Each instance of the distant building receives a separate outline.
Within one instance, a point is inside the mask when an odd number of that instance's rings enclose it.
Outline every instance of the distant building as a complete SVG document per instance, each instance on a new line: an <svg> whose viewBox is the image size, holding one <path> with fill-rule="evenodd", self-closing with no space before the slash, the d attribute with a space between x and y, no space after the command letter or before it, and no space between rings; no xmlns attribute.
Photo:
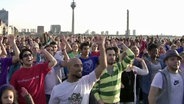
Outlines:
<svg viewBox="0 0 184 104"><path fill-rule="evenodd" d="M37 33L39 34L43 34L44 32L44 26L37 26Z"/></svg>
<svg viewBox="0 0 184 104"><path fill-rule="evenodd" d="M133 30L133 35L136 35L136 30Z"/></svg>
<svg viewBox="0 0 184 104"><path fill-rule="evenodd" d="M21 29L21 32L26 32L26 29Z"/></svg>
<svg viewBox="0 0 184 104"><path fill-rule="evenodd" d="M9 26L8 29L8 34L10 34L17 35L18 33L18 29L14 26Z"/></svg>
<svg viewBox="0 0 184 104"><path fill-rule="evenodd" d="M101 35L104 35L104 31L101 31Z"/></svg>
<svg viewBox="0 0 184 104"><path fill-rule="evenodd" d="M109 31L106 31L105 34L108 35L109 35Z"/></svg>
<svg viewBox="0 0 184 104"><path fill-rule="evenodd" d="M119 31L116 31L116 35L119 35Z"/></svg>
<svg viewBox="0 0 184 104"><path fill-rule="evenodd" d="M7 35L8 33L8 27L0 18L0 35Z"/></svg>
<svg viewBox="0 0 184 104"><path fill-rule="evenodd" d="M0 11L0 20L8 26L8 11L7 11L3 9L1 10Z"/></svg>
<svg viewBox="0 0 184 104"><path fill-rule="evenodd" d="M61 26L59 25L52 25L51 24L50 33L55 34L59 34L61 31Z"/></svg>
<svg viewBox="0 0 184 104"><path fill-rule="evenodd" d="M31 34L32 33L36 33L36 29L30 29Z"/></svg>
<svg viewBox="0 0 184 104"><path fill-rule="evenodd" d="M7 35L8 33L8 11L7 11L3 9L1 10L0 11L0 34L3 35Z"/></svg>

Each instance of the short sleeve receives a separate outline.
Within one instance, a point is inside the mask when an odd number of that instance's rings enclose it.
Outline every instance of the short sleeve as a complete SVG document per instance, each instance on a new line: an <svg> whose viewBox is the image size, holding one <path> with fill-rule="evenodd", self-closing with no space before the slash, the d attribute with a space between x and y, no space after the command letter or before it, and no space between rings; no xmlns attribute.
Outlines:
<svg viewBox="0 0 184 104"><path fill-rule="evenodd" d="M162 75L159 71L155 76L152 82L151 86L156 87L162 89L163 84L163 80Z"/></svg>
<svg viewBox="0 0 184 104"><path fill-rule="evenodd" d="M97 81L95 71L92 71L91 73L81 78L87 83L87 85L88 83L91 88L92 88L96 81ZM86 81L87 81L88 82L86 82Z"/></svg>
<svg viewBox="0 0 184 104"><path fill-rule="evenodd" d="M48 65L49 63L50 62L46 62L39 64L34 67L37 67L43 72L46 74L51 70L51 67L50 69Z"/></svg>

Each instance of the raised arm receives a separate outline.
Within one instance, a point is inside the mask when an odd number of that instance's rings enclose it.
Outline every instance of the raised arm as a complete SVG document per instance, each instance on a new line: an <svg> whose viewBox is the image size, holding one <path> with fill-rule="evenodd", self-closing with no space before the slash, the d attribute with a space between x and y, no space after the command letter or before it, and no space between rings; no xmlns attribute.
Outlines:
<svg viewBox="0 0 184 104"><path fill-rule="evenodd" d="M48 61L49 59L49 64L48 65L50 68L56 65L57 63L56 59L45 49L41 49L41 51L45 56L47 59Z"/></svg>
<svg viewBox="0 0 184 104"><path fill-rule="evenodd" d="M70 58L69 57L66 51L66 46L65 42L62 41L60 44L61 48L60 46L63 56L64 54L64 61L62 62L62 66L65 66L63 67L67 66L67 63Z"/></svg>
<svg viewBox="0 0 184 104"><path fill-rule="evenodd" d="M144 60L141 58L136 57L137 60L141 63L142 67L142 69L138 69L137 72L138 75L147 75L149 72L148 68Z"/></svg>
<svg viewBox="0 0 184 104"><path fill-rule="evenodd" d="M97 42L99 47L100 53L99 60L99 64L95 70L96 78L98 79L101 75L104 70L107 66L107 62L105 48L104 43L105 45L105 37L104 36L100 36L98 37L97 38Z"/></svg>
<svg viewBox="0 0 184 104"><path fill-rule="evenodd" d="M9 38L9 41L11 45L13 48L15 54L12 59L12 62L15 63L19 60L19 56L20 52L16 44L16 41L14 40L16 40L14 35L11 35L7 38Z"/></svg>
<svg viewBox="0 0 184 104"><path fill-rule="evenodd" d="M66 52L71 52L72 50L71 46L68 42L65 36L63 35L61 35L61 37L62 43L63 41L66 45Z"/></svg>
<svg viewBox="0 0 184 104"><path fill-rule="evenodd" d="M121 62L120 66L121 65L122 70L126 69L129 64L131 64L134 59L135 56L133 52L123 43L122 42L123 51L124 51L120 56L120 61L121 59L120 63Z"/></svg>
<svg viewBox="0 0 184 104"><path fill-rule="evenodd" d="M2 51L1 56L7 56L7 52L3 44L3 36L0 36L0 46Z"/></svg>

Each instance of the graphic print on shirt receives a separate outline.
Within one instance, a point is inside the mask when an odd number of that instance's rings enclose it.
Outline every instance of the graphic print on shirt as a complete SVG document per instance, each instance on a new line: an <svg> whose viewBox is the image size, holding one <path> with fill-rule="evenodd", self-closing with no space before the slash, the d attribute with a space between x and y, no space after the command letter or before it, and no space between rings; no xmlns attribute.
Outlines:
<svg viewBox="0 0 184 104"><path fill-rule="evenodd" d="M91 59L86 61L83 63L83 70L84 68L83 72L85 73L88 73L92 71L93 71L93 61Z"/></svg>
<svg viewBox="0 0 184 104"><path fill-rule="evenodd" d="M20 83L30 82L30 81L39 79L40 78L39 75L35 76L30 78L18 80L17 82Z"/></svg>
<svg viewBox="0 0 184 104"><path fill-rule="evenodd" d="M174 86L175 85L179 84L179 80L175 80L174 82Z"/></svg>
<svg viewBox="0 0 184 104"><path fill-rule="evenodd" d="M74 93L71 95L72 96L68 98L69 102L69 104L81 104L82 100L82 97L80 93Z"/></svg>

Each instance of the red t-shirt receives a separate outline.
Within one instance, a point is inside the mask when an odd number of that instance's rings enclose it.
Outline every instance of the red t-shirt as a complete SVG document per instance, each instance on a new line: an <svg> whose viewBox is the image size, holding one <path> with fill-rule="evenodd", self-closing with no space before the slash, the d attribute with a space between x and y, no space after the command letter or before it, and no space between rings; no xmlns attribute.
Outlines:
<svg viewBox="0 0 184 104"><path fill-rule="evenodd" d="M91 56L98 56L96 57L100 56L100 52L98 51L92 51L91 54Z"/></svg>
<svg viewBox="0 0 184 104"><path fill-rule="evenodd" d="M44 88L44 82L46 74L50 71L50 68L48 66L48 62L46 63L39 64L32 66L34 67L28 68L21 68L21 69L16 71L13 75L11 79L11 84L14 86L18 93L18 100L19 104L26 104L25 101L25 99L20 95L21 93L21 87L22 87L26 88L28 92L29 92L33 99L35 104L46 104L46 100Z"/></svg>

